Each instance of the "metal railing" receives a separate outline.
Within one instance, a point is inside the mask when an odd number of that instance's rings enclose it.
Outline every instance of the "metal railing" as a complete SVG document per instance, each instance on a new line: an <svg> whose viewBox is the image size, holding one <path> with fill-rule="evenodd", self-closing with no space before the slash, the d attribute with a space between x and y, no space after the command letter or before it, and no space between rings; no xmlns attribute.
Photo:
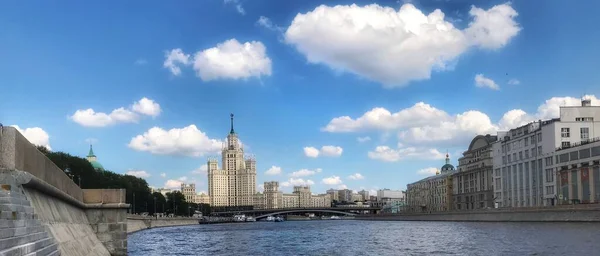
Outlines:
<svg viewBox="0 0 600 256"><path fill-rule="evenodd" d="M560 147L556 148L556 151L564 150L567 149L584 145L589 144L591 143L600 141L600 137L594 137L596 138L586 139L588 140L583 140L580 142L573 143L568 146Z"/></svg>

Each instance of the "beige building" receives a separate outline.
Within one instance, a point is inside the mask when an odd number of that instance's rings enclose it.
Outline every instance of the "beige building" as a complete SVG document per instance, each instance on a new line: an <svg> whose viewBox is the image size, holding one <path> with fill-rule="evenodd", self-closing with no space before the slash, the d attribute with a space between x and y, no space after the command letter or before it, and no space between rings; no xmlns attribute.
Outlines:
<svg viewBox="0 0 600 256"><path fill-rule="evenodd" d="M188 184L182 183L181 186L181 193L183 194L186 201L187 202L193 203L195 202L196 192L195 184L194 183Z"/></svg>
<svg viewBox="0 0 600 256"><path fill-rule="evenodd" d="M257 193L255 197L254 209L274 209L283 208L283 196L281 191L279 191L279 182L275 181L270 181L268 182L264 182L264 193Z"/></svg>
<svg viewBox="0 0 600 256"><path fill-rule="evenodd" d="M283 208L299 208L322 207L331 207L331 198L329 194L316 195L312 195L311 191L309 186L294 186L294 190L292 194L282 194L282 202Z"/></svg>
<svg viewBox="0 0 600 256"><path fill-rule="evenodd" d="M489 207L494 207L493 166L493 160L492 147L493 143L497 141L497 136L488 135L477 135L471 142L468 149L459 160L458 171L453 178L453 201L455 210L464 210L481 209Z"/></svg>
<svg viewBox="0 0 600 256"><path fill-rule="evenodd" d="M352 190L346 189L342 189L337 191L338 197L338 201L341 202L353 202L352 193L353 195Z"/></svg>
<svg viewBox="0 0 600 256"><path fill-rule="evenodd" d="M195 198L194 203L199 204L210 204L210 198L207 194L203 193L197 193L195 196Z"/></svg>
<svg viewBox="0 0 600 256"><path fill-rule="evenodd" d="M320 194L318 195L312 195L311 198L311 207L315 208L330 207L331 207L331 198L329 194Z"/></svg>
<svg viewBox="0 0 600 256"><path fill-rule="evenodd" d="M406 210L412 212L428 212L447 211L453 208L453 199L452 195L453 189L453 175L457 173L454 166L450 162L449 156L447 153L446 156L445 165L442 166L441 171L436 172L436 175L428 177L411 184L407 185L406 201L407 205Z"/></svg>
<svg viewBox="0 0 600 256"><path fill-rule="evenodd" d="M360 194L352 194L352 202L362 202L363 200L363 196Z"/></svg>
<svg viewBox="0 0 600 256"><path fill-rule="evenodd" d="M368 201L370 200L369 191L363 190L359 191L358 194L360 194L362 197L362 201Z"/></svg>
<svg viewBox="0 0 600 256"><path fill-rule="evenodd" d="M172 191L171 189L163 188L154 188L150 191L153 193L157 192L161 193L165 198L167 193L171 193Z"/></svg>
<svg viewBox="0 0 600 256"><path fill-rule="evenodd" d="M330 195L331 200L335 200L337 201L339 196L338 195L338 190L332 189L330 189L325 192Z"/></svg>
<svg viewBox="0 0 600 256"><path fill-rule="evenodd" d="M250 206L254 205L256 198L256 160L253 158L244 159L244 151L239 141L238 136L233 127L233 114L231 114L231 130L227 137L227 143L222 150L222 168L219 168L217 160L213 158L208 159L208 187L211 206Z"/></svg>

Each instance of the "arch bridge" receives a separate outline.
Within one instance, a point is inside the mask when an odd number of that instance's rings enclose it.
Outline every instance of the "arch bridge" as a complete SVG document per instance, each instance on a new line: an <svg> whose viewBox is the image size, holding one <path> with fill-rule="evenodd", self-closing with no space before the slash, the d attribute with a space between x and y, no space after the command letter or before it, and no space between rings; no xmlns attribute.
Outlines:
<svg viewBox="0 0 600 256"><path fill-rule="evenodd" d="M266 209L242 210L224 211L218 212L214 212L210 215L217 216L231 216L239 214L244 214L248 216L265 217L275 215L294 213L329 213L341 215L345 215L370 214L374 214L378 213L382 209L379 207L318 207L312 208L288 208Z"/></svg>
<svg viewBox="0 0 600 256"><path fill-rule="evenodd" d="M299 209L295 210L287 210L260 215L255 217L256 220L260 219L265 218L269 216L282 215L287 215L291 213L330 213L340 215L354 216L358 214L354 213L340 211L332 210L317 209L313 210L303 209Z"/></svg>

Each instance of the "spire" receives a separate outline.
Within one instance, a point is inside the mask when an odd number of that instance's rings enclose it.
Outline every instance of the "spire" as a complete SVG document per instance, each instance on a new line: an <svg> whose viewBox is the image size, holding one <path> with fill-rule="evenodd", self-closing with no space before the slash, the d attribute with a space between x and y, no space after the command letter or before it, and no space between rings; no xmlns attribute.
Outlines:
<svg viewBox="0 0 600 256"><path fill-rule="evenodd" d="M88 157L95 157L92 146L90 143L90 149L88 155Z"/></svg>
<svg viewBox="0 0 600 256"><path fill-rule="evenodd" d="M230 134L235 134L234 129L233 122L234 118L234 114L232 113L230 114L231 122L231 127Z"/></svg>
<svg viewBox="0 0 600 256"><path fill-rule="evenodd" d="M447 151L446 156L445 163L448 164L450 163L449 154Z"/></svg>

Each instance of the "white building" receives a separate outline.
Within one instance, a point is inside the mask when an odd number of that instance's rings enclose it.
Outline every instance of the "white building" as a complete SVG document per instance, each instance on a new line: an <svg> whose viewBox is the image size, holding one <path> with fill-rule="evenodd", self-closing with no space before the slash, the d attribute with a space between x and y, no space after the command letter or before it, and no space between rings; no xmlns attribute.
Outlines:
<svg viewBox="0 0 600 256"><path fill-rule="evenodd" d="M194 203L195 202L196 192L195 184L194 183L188 184L182 183L181 186L181 191L185 198L186 202Z"/></svg>
<svg viewBox="0 0 600 256"><path fill-rule="evenodd" d="M360 194L362 197L362 201L368 201L370 200L369 191L365 190L362 190L357 193Z"/></svg>
<svg viewBox="0 0 600 256"><path fill-rule="evenodd" d="M377 200L380 201L405 201L406 196L404 191L400 190L381 189L377 191Z"/></svg>
<svg viewBox="0 0 600 256"><path fill-rule="evenodd" d="M586 203L596 203L600 202L600 137L596 137L582 143L573 144L568 148L562 148L556 151L553 160L553 164L552 168L556 174L554 178L556 181L556 188L548 186L548 194L552 193L556 193L556 198L550 203L561 204Z"/></svg>
<svg viewBox="0 0 600 256"><path fill-rule="evenodd" d="M495 201L498 207L525 207L554 205L557 197L555 155L560 148L568 148L576 144L587 141L600 135L600 106L591 106L591 100L582 100L582 106L566 106L560 107L560 117L555 119L535 122L513 129L505 133L499 134L499 141L494 144L494 187Z"/></svg>
<svg viewBox="0 0 600 256"><path fill-rule="evenodd" d="M253 206L256 193L256 162L254 158L245 159L243 149L239 142L238 136L235 132L233 126L233 114L231 114L231 130L227 137L227 144L222 150L222 168L218 168L218 163L216 159L212 158L208 160L208 187L211 206Z"/></svg>

